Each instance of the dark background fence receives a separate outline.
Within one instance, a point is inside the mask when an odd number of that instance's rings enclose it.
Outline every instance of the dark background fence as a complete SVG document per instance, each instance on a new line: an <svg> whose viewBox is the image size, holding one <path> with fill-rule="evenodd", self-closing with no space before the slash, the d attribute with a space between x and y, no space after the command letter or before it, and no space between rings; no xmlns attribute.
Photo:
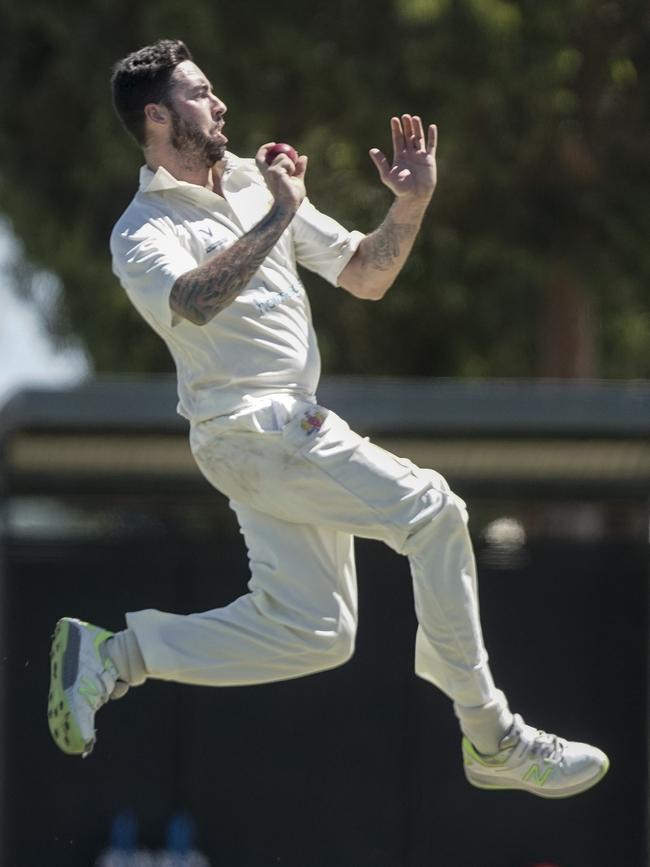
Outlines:
<svg viewBox="0 0 650 867"><path fill-rule="evenodd" d="M12 867L91 867L107 845L115 816L129 810L137 817L141 847L161 850L169 818L184 810L196 822L196 845L215 867L531 867L545 862L563 867L641 867L646 864L648 544L638 527L647 526L647 498L618 490L609 498L595 488L576 499L576 491L545 493L493 486L489 498L466 481L456 488L468 498L480 569L483 621L496 679L507 690L513 708L540 727L600 745L611 755L612 768L604 783L578 798L553 803L517 793L488 793L472 789L464 780L457 727L449 700L412 674L415 624L407 562L377 543L359 542L360 624L357 653L346 667L301 680L250 688L209 689L150 682L99 712L97 749L86 761L60 755L49 738L45 716L49 640L56 618L68 613L119 630L125 611L152 606L187 613L223 605L246 589L245 550L225 501L200 483L175 487L167 478L128 492L99 491L93 478L39 494L34 478L23 489L8 444L5 451L2 557L2 703L3 751L1 864ZM602 515L627 515L628 522L601 520L598 533L536 531L548 515L589 511ZM492 539L485 529L495 515L526 515L526 539Z"/></svg>

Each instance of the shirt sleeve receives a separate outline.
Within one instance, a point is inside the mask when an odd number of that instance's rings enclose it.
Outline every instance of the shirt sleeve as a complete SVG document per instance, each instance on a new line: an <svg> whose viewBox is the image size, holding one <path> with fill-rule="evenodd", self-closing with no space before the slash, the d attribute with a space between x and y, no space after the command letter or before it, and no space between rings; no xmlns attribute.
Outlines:
<svg viewBox="0 0 650 867"><path fill-rule="evenodd" d="M338 277L354 254L364 237L363 233L356 231L349 231L333 219L319 212L306 198L298 210L292 223L295 253L297 262L308 269L317 273L333 285L338 285Z"/></svg>
<svg viewBox="0 0 650 867"><path fill-rule="evenodd" d="M172 310L169 303L170 292L178 277L198 266L198 261L182 244L179 238L170 230L148 222L134 231L118 226L113 231L110 242L114 272L134 304L144 317L155 324L170 328L182 321Z"/></svg>

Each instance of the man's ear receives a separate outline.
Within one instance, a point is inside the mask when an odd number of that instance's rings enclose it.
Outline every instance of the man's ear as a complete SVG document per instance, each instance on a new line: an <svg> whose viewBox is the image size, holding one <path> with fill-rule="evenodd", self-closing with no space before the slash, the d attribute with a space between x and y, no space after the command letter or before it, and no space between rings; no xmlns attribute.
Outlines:
<svg viewBox="0 0 650 867"><path fill-rule="evenodd" d="M152 103L148 103L144 109L145 117L153 123L158 124L166 124L169 119L169 114L166 108L160 104Z"/></svg>

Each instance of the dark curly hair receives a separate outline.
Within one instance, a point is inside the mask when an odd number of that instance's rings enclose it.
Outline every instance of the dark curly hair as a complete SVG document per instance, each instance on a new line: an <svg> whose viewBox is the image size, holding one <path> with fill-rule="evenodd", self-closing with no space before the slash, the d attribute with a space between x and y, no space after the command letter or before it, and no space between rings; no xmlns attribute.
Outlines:
<svg viewBox="0 0 650 867"><path fill-rule="evenodd" d="M182 41L164 39L131 53L113 66L111 82L113 105L124 127L143 148L146 144L144 107L149 103L169 104L169 83L174 70L183 61L193 59L189 49Z"/></svg>

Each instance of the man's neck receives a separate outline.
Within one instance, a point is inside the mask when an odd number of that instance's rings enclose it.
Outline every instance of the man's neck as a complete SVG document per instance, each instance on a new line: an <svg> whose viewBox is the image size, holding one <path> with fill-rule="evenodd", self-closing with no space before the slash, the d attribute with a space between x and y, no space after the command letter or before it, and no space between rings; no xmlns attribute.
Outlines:
<svg viewBox="0 0 650 867"><path fill-rule="evenodd" d="M155 173L161 166L172 175L176 180L204 187L222 196L221 179L225 165L225 160L215 163L212 167L204 166L197 166L183 160L177 152L157 153L152 149L145 149L144 153L147 166Z"/></svg>

